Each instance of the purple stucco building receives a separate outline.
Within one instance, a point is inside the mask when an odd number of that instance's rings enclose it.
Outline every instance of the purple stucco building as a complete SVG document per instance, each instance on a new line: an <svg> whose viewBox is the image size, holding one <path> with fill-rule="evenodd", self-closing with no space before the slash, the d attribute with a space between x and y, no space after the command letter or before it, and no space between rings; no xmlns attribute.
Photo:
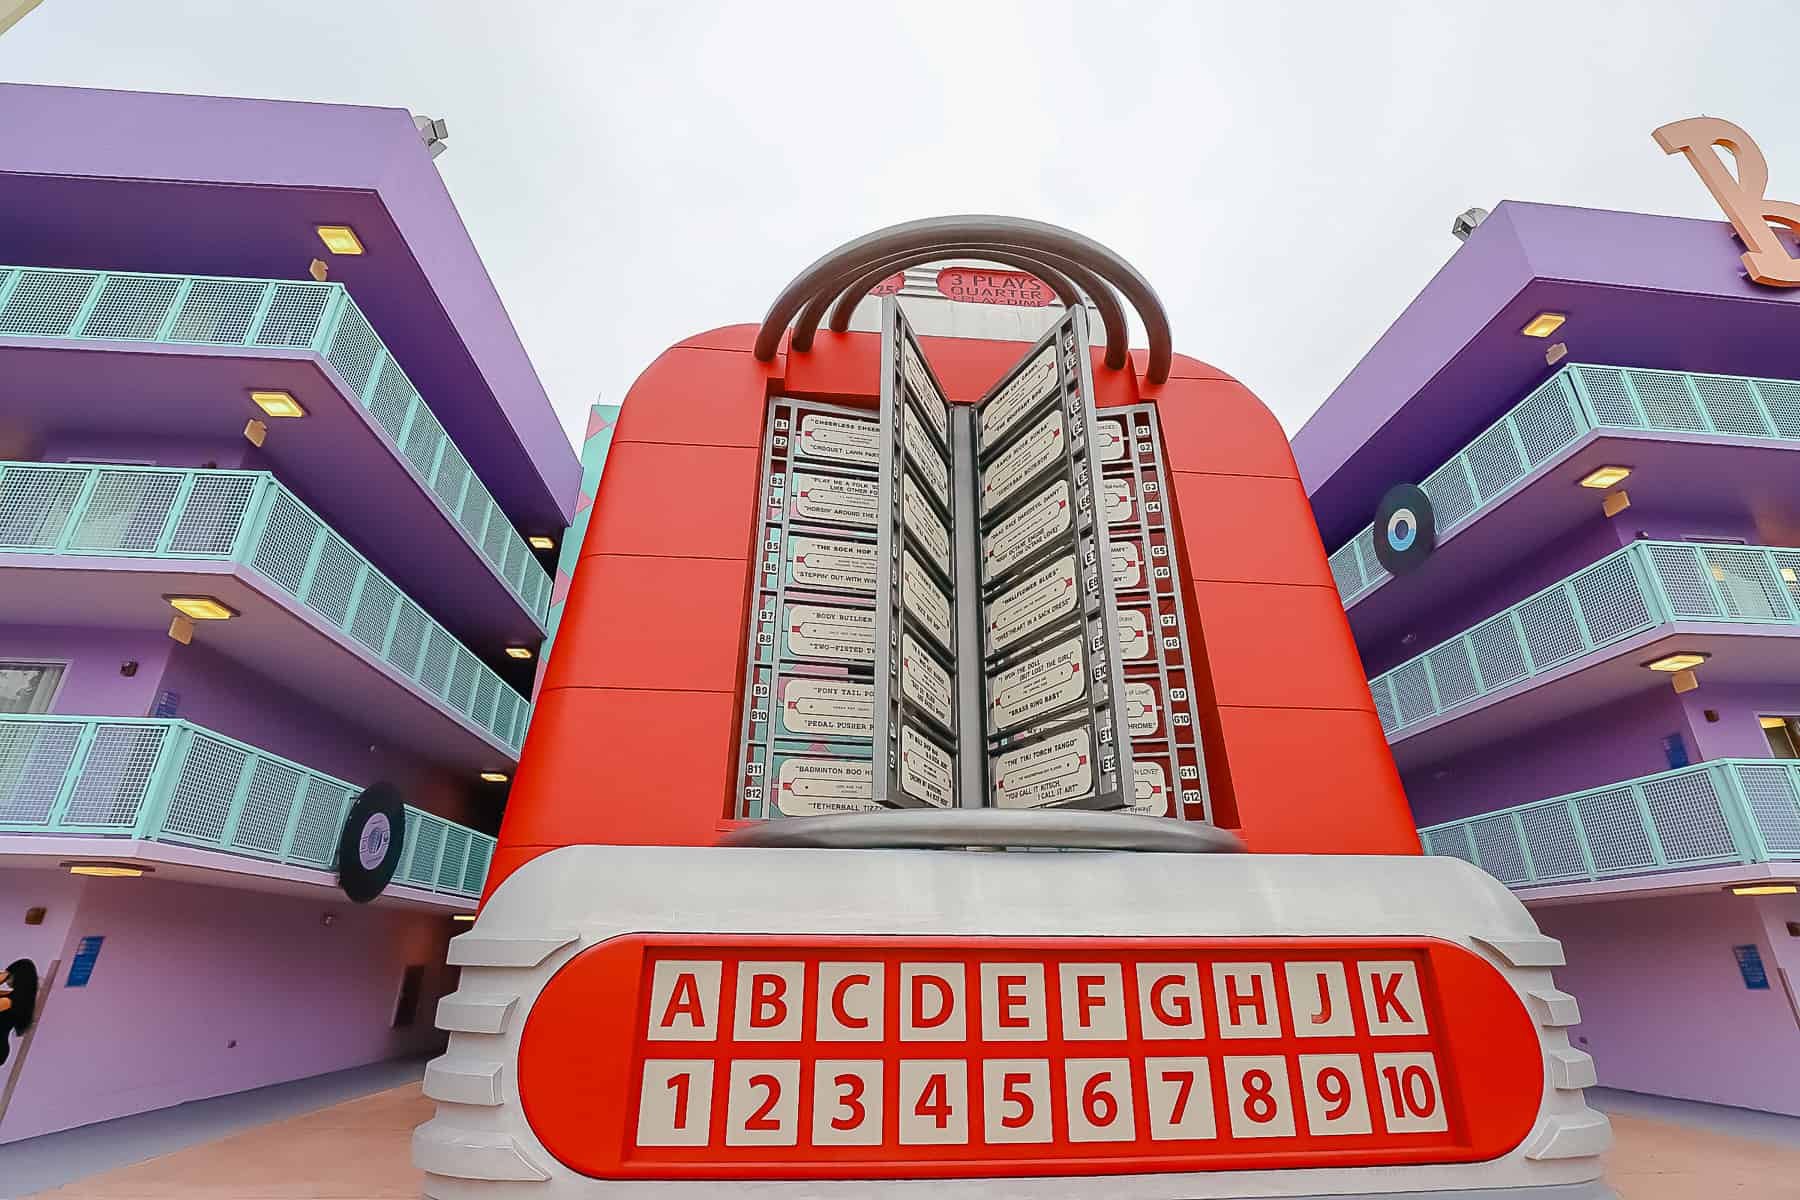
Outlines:
<svg viewBox="0 0 1800 1200"><path fill-rule="evenodd" d="M0 1072L0 1143L135 1112L431 1049L436 999L451 987L444 946L479 896L510 775L528 726L535 659L550 623L555 553L573 516L582 471L411 116L403 110L0 85L0 469L0 964L29 957L48 982L40 1019ZM375 782L394 784L407 806L396 876L372 904L351 904L337 884L337 839L354 798Z"/></svg>
<svg viewBox="0 0 1800 1200"><path fill-rule="evenodd" d="M1800 396L1800 295L1749 281L1730 225L1719 222L1506 202L1488 216L1293 440L1381 718L1429 852L1471 859L1512 886L1568 952L1557 981L1579 998L1584 1022L1573 1036L1595 1057L1602 1085L1800 1115L1800 788ZM1437 549L1416 571L1391 577L1375 558L1373 518L1383 493L1400 482L1422 485L1436 514Z"/></svg>

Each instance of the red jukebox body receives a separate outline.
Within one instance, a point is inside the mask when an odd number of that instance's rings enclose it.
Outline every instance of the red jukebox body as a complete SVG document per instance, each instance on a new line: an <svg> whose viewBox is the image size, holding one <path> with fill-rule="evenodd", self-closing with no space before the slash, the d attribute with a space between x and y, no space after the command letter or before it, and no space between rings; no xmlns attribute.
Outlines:
<svg viewBox="0 0 1800 1200"><path fill-rule="evenodd" d="M913 1196L1110 1198L1415 1196L1440 1192L1598 1200L1607 1124L1581 1100L1593 1068L1562 1031L1577 1015L1549 978L1561 952L1501 885L1457 861L1423 857L1286 439L1270 412L1236 380L1173 351L1149 285L1100 247L1047 225L977 218L894 227L813 264L764 321L694 336L660 355L626 397L475 927L451 947L463 981L438 1012L452 1043L425 1079L440 1114L414 1137L433 1197ZM959 255L1030 269L1069 309L1037 344L915 335L891 298L879 333L843 331L853 302L909 265ZM1145 316L1152 347L1127 354L1115 283ZM1108 344L1088 348L1081 293L1095 300Z"/></svg>

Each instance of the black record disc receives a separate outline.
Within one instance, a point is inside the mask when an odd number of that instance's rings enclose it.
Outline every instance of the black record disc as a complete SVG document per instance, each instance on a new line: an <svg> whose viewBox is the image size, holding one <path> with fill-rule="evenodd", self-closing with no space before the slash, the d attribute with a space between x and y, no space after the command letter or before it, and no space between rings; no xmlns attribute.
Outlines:
<svg viewBox="0 0 1800 1200"><path fill-rule="evenodd" d="M393 878L404 852L405 824L404 805L394 785L378 782L365 789L352 805L339 836L337 860L340 885L350 900L365 904L379 896Z"/></svg>
<svg viewBox="0 0 1800 1200"><path fill-rule="evenodd" d="M1435 550L1436 536L1435 518L1430 499L1422 489L1413 484L1400 484L1388 489L1379 503L1374 521L1373 538L1376 555L1382 566L1393 575L1402 575L1419 569Z"/></svg>

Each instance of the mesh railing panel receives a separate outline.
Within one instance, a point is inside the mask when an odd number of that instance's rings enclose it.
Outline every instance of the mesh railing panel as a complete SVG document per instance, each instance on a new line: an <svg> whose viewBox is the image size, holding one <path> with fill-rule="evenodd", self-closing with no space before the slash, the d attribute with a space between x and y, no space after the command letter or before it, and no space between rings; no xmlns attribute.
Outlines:
<svg viewBox="0 0 1800 1200"><path fill-rule="evenodd" d="M39 550L52 549L59 543L81 495L89 472L73 467L43 466L17 463L0 466L0 547Z"/></svg>
<svg viewBox="0 0 1800 1200"><path fill-rule="evenodd" d="M78 777L71 792L62 823L85 828L126 829L136 825L168 734L166 727L153 725L105 724L96 729Z"/></svg>
<svg viewBox="0 0 1800 1200"><path fill-rule="evenodd" d="M407 852L407 860L402 867L401 875L407 883L429 887L435 883L438 865L438 855L444 839L444 822L428 814L420 813L417 820L407 821L407 836L412 839L412 846Z"/></svg>
<svg viewBox="0 0 1800 1200"><path fill-rule="evenodd" d="M460 888L470 846L471 829L448 823L443 830L444 844L434 885L441 890L454 891Z"/></svg>
<svg viewBox="0 0 1800 1200"><path fill-rule="evenodd" d="M238 785L252 752L247 748L207 735L196 735L181 766L162 827L163 832L211 845L219 845L236 798Z"/></svg>
<svg viewBox="0 0 1800 1200"><path fill-rule="evenodd" d="M80 329L80 336L116 340L150 340L156 337L164 317L180 289L179 277L127 275L112 275L107 278L95 305Z"/></svg>
<svg viewBox="0 0 1800 1200"><path fill-rule="evenodd" d="M5 305L0 308L0 335L60 337L69 333L98 277L96 272L36 270L25 269Z"/></svg>
<svg viewBox="0 0 1800 1200"><path fill-rule="evenodd" d="M1528 880L1529 874L1520 842L1510 814L1502 813L1474 819L1471 823L1478 859L1482 868L1509 885L1517 885Z"/></svg>
<svg viewBox="0 0 1800 1200"><path fill-rule="evenodd" d="M1693 375L1692 382L1710 423L1717 432L1750 437L1776 436L1778 431L1773 428L1749 380L1744 378L1709 375Z"/></svg>
<svg viewBox="0 0 1800 1200"><path fill-rule="evenodd" d="M1565 378L1560 373L1544 382L1513 409L1510 415L1531 467L1537 467L1571 445L1584 431L1570 405Z"/></svg>
<svg viewBox="0 0 1800 1200"><path fill-rule="evenodd" d="M1579 656L1588 647L1576 620L1572 594L1564 587L1560 586L1525 601L1517 607L1534 674Z"/></svg>
<svg viewBox="0 0 1800 1200"><path fill-rule="evenodd" d="M84 726L77 722L0 722L0 826L44 827L50 824L52 811L79 746Z"/></svg>
<svg viewBox="0 0 1800 1200"><path fill-rule="evenodd" d="M1750 812L1754 826L1758 830L1768 852L1774 855L1800 855L1800 791L1795 766L1771 763L1767 765L1739 765L1736 769L1739 784Z"/></svg>
<svg viewBox="0 0 1800 1200"><path fill-rule="evenodd" d="M247 795L230 842L233 849L257 850L277 855L281 850L289 818L295 807L304 778L301 771L271 759L259 758L253 767Z"/></svg>
<svg viewBox="0 0 1800 1200"><path fill-rule="evenodd" d="M338 836L349 804L356 791L350 785L318 775L309 775L305 781L289 859L303 863L325 867L333 866Z"/></svg>
<svg viewBox="0 0 1800 1200"><path fill-rule="evenodd" d="M1595 646L1605 645L1649 628L1654 624L1649 603L1632 569L1632 562L1626 556L1612 556L1585 569L1571 579L1571 588Z"/></svg>
<svg viewBox="0 0 1800 1200"><path fill-rule="evenodd" d="M1602 425L1626 428L1642 428L1643 424L1623 371L1616 368L1587 366L1575 366L1574 371L1584 391L1597 422Z"/></svg>
<svg viewBox="0 0 1800 1200"><path fill-rule="evenodd" d="M314 347L320 323L334 291L330 286L311 283L283 282L273 285L273 293L263 319L253 338L255 346L301 349Z"/></svg>
<svg viewBox="0 0 1800 1200"><path fill-rule="evenodd" d="M1736 860L1739 855L1711 776L1705 772L1686 772L1642 784L1642 791L1667 861L1671 864L1692 864Z"/></svg>
<svg viewBox="0 0 1800 1200"><path fill-rule="evenodd" d="M154 554L182 483L182 475L174 472L112 468L98 471L89 497L76 518L74 529L68 539L68 549L77 552L118 552L138 554Z"/></svg>
<svg viewBox="0 0 1800 1200"><path fill-rule="evenodd" d="M1752 384L1765 406L1773 422L1778 436L1791 439L1800 439L1800 382L1791 381L1756 379Z"/></svg>
<svg viewBox="0 0 1800 1200"><path fill-rule="evenodd" d="M397 446L400 442L409 411L417 399L417 395L401 368L391 357L383 357L369 405L369 412Z"/></svg>
<svg viewBox="0 0 1800 1200"><path fill-rule="evenodd" d="M1694 550L1705 563L1726 618L1731 620L1758 622L1789 621L1793 618L1771 556L1765 550L1719 545L1698 545Z"/></svg>
<svg viewBox="0 0 1800 1200"><path fill-rule="evenodd" d="M1463 458L1459 456L1428 477L1420 487L1431 500L1437 532L1441 535L1456 527L1476 509L1480 501L1473 491Z"/></svg>
<svg viewBox="0 0 1800 1200"><path fill-rule="evenodd" d="M359 398L366 394L370 375L383 346L363 314L355 306L347 306L340 317L327 358L349 386L353 395Z"/></svg>
<svg viewBox="0 0 1800 1200"><path fill-rule="evenodd" d="M245 515L259 484L254 476L236 474L224 475L201 474L194 477L193 485L174 527L167 549L167 553L184 557L228 557L232 552Z"/></svg>
<svg viewBox="0 0 1800 1200"><path fill-rule="evenodd" d="M1567 803L1559 802L1527 806L1519 810L1520 823L1531 858L1534 878L1539 881L1565 880L1585 877L1588 871L1580 846L1573 815Z"/></svg>
<svg viewBox="0 0 1800 1200"><path fill-rule="evenodd" d="M167 336L168 341L214 345L244 345L269 285L261 281L213 279L199 279L194 281Z"/></svg>
<svg viewBox="0 0 1800 1200"><path fill-rule="evenodd" d="M1626 374L1643 410L1647 427L1652 429L1689 432L1707 432L1707 426L1685 376L1678 373L1641 369L1629 369Z"/></svg>
<svg viewBox="0 0 1800 1200"><path fill-rule="evenodd" d="M1464 453L1477 490L1484 499L1494 497L1524 476L1527 467L1521 457L1511 428L1504 421L1476 437Z"/></svg>

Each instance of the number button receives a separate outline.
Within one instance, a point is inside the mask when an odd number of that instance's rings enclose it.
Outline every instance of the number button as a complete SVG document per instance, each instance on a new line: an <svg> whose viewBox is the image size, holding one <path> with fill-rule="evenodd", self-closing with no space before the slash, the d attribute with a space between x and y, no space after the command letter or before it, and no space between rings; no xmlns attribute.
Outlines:
<svg viewBox="0 0 1800 1200"><path fill-rule="evenodd" d="M812 1144L823 1146L874 1146L882 1143L882 1124L883 1064L878 1060L819 1060L814 1070Z"/></svg>
<svg viewBox="0 0 1800 1200"><path fill-rule="evenodd" d="M1298 1061L1309 1132L1315 1135L1340 1135L1369 1134L1372 1130L1361 1060L1354 1054L1302 1055Z"/></svg>
<svg viewBox="0 0 1800 1200"><path fill-rule="evenodd" d="M1433 1055L1428 1052L1384 1053L1374 1055L1380 1097L1387 1130L1392 1133L1441 1132L1447 1130L1447 1120Z"/></svg>
<svg viewBox="0 0 1800 1200"><path fill-rule="evenodd" d="M640 1095L636 1141L639 1147L706 1146L709 1138L714 1064L709 1060L649 1060L645 1062Z"/></svg>
<svg viewBox="0 0 1800 1200"><path fill-rule="evenodd" d="M1211 1139L1217 1136L1208 1060L1203 1057L1166 1057L1145 1059L1150 1136L1155 1140Z"/></svg>
<svg viewBox="0 0 1800 1200"><path fill-rule="evenodd" d="M985 1141L991 1144L1022 1143L1047 1143L1052 1140L1050 1075L1048 1061L1043 1059L997 1059L983 1062L983 1128Z"/></svg>
<svg viewBox="0 0 1800 1200"><path fill-rule="evenodd" d="M901 1145L968 1144L967 1064L962 1060L910 1060L899 1062L899 1091L898 1134Z"/></svg>
<svg viewBox="0 0 1800 1200"><path fill-rule="evenodd" d="M1066 1105L1070 1142L1130 1141L1135 1139L1135 1123L1132 1099L1129 1059L1070 1059L1065 1062Z"/></svg>
<svg viewBox="0 0 1800 1200"><path fill-rule="evenodd" d="M1236 1138L1261 1138L1294 1136L1295 1123L1286 1062L1280 1055L1224 1058L1223 1067L1226 1076L1231 1133Z"/></svg>
<svg viewBox="0 0 1800 1200"><path fill-rule="evenodd" d="M792 1146L797 1144L797 1121L800 1063L795 1060L736 1060L731 1063L725 1138L726 1144L736 1146Z"/></svg>

